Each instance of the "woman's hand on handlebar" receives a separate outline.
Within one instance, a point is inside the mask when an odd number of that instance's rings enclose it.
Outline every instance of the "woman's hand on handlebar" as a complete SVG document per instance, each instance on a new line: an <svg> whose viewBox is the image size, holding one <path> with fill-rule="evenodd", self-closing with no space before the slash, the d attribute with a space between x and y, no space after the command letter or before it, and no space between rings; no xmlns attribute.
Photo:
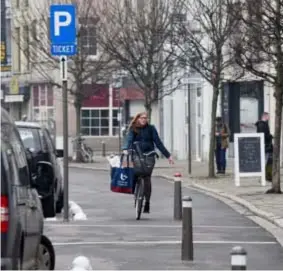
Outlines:
<svg viewBox="0 0 283 271"><path fill-rule="evenodd" d="M129 154L128 150L123 150L123 154L126 155L128 155Z"/></svg>
<svg viewBox="0 0 283 271"><path fill-rule="evenodd" d="M173 157L171 156L168 158L169 164L173 165L174 163Z"/></svg>

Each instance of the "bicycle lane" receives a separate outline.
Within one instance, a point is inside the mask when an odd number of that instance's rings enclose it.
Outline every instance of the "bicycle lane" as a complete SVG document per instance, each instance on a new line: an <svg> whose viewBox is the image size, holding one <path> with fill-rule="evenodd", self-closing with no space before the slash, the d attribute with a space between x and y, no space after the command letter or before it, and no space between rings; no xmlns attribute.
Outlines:
<svg viewBox="0 0 283 271"><path fill-rule="evenodd" d="M193 201L194 245L195 260L191 263L181 262L181 222L173 221L173 185L164 179L154 178L152 199L151 214L143 214L140 221L135 221L135 212L133 199L132 195L124 195L110 192L109 183L109 173L105 172L81 169L70 169L70 198L76 201L81 206L88 217L87 221L64 223L46 223L45 228L46 233L51 239L55 247L57 259L56 269L67 269L75 256L82 255L87 256L90 260L93 268L102 270L125 269L131 270L136 269L142 270L151 269L192 269L196 270L230 269L230 258L229 253L233 246L240 245L248 251L248 269L261 270L267 269L282 270L283 262L283 249L276 241L274 237L247 218L239 214L223 203L215 199L187 188L183 188L183 195L190 195Z"/></svg>

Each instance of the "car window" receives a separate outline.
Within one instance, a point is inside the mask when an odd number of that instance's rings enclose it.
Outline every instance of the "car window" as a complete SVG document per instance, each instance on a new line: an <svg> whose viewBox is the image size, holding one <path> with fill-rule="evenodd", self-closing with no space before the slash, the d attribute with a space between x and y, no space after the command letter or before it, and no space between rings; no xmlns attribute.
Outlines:
<svg viewBox="0 0 283 271"><path fill-rule="evenodd" d="M16 164L15 155L13 152L12 147L2 142L0 143L2 144L1 149L2 154L1 157L2 158L1 165L1 170L3 170L3 176L6 181L6 183L10 182L13 185L21 185L23 184L20 179L19 177L19 173L18 168ZM2 172L1 174L1 179L2 177Z"/></svg>
<svg viewBox="0 0 283 271"><path fill-rule="evenodd" d="M18 127L19 133L22 140L25 148L30 150L32 152L37 152L42 151L41 141L40 140L39 129L35 128L23 127Z"/></svg>
<svg viewBox="0 0 283 271"><path fill-rule="evenodd" d="M16 172L12 178L15 184L28 185L30 184L30 178L29 171L25 149L15 125L9 120L1 117L1 143L4 146L1 146L1 150L6 147L7 160L9 161L11 169L15 170Z"/></svg>
<svg viewBox="0 0 283 271"><path fill-rule="evenodd" d="M45 152L49 152L48 144L45 137L43 132L41 128L39 131L39 133L41 142L43 147L43 151Z"/></svg>
<svg viewBox="0 0 283 271"><path fill-rule="evenodd" d="M13 149L14 155L15 153L15 158L17 162L17 164L19 168L23 168L27 166L27 162L26 155L24 148L24 146L18 133L18 132L14 126L13 126L11 130L10 136L11 138L11 145Z"/></svg>
<svg viewBox="0 0 283 271"><path fill-rule="evenodd" d="M50 150L54 153L55 152L55 148L54 146L48 130L46 129L44 129L44 133L45 135L46 141Z"/></svg>
<svg viewBox="0 0 283 271"><path fill-rule="evenodd" d="M5 153L4 153L1 148L1 194L5 194L4 195L8 193L8 189L7 184L8 186L8 181L7 181L8 179L6 170L4 166L4 163L3 162L6 157L5 158Z"/></svg>

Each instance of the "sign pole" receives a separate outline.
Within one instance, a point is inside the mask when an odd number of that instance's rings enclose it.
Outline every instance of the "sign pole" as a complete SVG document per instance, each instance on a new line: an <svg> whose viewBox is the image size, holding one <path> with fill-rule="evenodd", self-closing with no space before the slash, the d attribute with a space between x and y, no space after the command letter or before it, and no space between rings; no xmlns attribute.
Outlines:
<svg viewBox="0 0 283 271"><path fill-rule="evenodd" d="M188 97L188 121L187 119L188 127L188 173L191 174L192 172L192 160L191 143L191 100L190 85L188 85L188 94L187 99Z"/></svg>
<svg viewBox="0 0 283 271"><path fill-rule="evenodd" d="M61 57L61 76L63 88L62 89L63 112L63 138L64 158L63 162L64 172L64 221L67 222L69 221L69 198L68 200L69 192L69 185L68 158L68 99L67 78L67 68L66 57L62 56L64 57Z"/></svg>
<svg viewBox="0 0 283 271"><path fill-rule="evenodd" d="M73 56L77 54L77 41L76 18L76 6L71 4L61 5L63 4L54 4L49 6L50 16L50 22L49 26L50 30L50 40L51 46L50 51L52 56L60 56L60 68L62 84L62 97L63 119L63 152L64 156L63 161L64 187L64 214L63 221L68 223L69 219L69 183L68 160L68 103L67 70L67 56Z"/></svg>

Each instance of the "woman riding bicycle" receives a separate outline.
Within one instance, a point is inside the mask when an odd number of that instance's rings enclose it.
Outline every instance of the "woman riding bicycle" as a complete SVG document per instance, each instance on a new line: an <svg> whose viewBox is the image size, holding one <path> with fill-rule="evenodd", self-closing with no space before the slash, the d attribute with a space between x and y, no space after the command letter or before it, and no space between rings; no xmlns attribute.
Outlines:
<svg viewBox="0 0 283 271"><path fill-rule="evenodd" d="M133 119L129 126L128 133L125 140L125 144L123 148L123 153L128 154L128 150L134 147L134 142L138 143L142 153L147 153L155 150L155 145L159 150L168 160L170 164L174 163L171 155L165 147L161 140L155 127L149 124L148 121L147 113L143 112L137 114ZM144 213L149 213L150 209L151 185L151 175L144 177L144 188L145 200L146 200L144 208ZM135 176L135 183L136 181L139 176Z"/></svg>

